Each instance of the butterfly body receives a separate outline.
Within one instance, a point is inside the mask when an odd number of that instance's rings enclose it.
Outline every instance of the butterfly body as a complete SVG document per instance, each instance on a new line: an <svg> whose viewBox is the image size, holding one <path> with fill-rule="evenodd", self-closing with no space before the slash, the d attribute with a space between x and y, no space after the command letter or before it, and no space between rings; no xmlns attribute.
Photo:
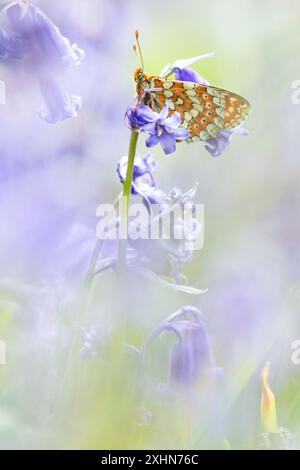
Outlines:
<svg viewBox="0 0 300 470"><path fill-rule="evenodd" d="M151 107L153 111L160 112L168 101L170 116L175 112L181 113L181 127L189 130L190 136L187 140L188 142L201 141L205 141L215 137L223 130L230 130L240 125L247 117L250 110L250 106L247 100L233 93L211 86L191 82L172 80L168 78L149 75L144 74L139 67L134 73L134 77L137 84L137 90L138 102L145 104Z"/></svg>

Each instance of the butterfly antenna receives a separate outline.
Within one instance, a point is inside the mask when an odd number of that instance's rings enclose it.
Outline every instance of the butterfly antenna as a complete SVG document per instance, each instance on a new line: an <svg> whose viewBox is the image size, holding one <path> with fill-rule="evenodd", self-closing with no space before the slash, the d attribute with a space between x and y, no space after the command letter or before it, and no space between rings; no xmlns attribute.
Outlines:
<svg viewBox="0 0 300 470"><path fill-rule="evenodd" d="M139 40L139 33L137 30L135 33L136 43L137 44L133 46L134 51L135 51L139 58L141 62L142 72L144 71L144 62L143 57Z"/></svg>

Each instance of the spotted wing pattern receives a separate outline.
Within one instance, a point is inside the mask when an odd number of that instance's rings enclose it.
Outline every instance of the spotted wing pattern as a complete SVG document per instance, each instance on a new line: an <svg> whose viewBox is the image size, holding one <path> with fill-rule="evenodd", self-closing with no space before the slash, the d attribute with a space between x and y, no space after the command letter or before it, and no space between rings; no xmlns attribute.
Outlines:
<svg viewBox="0 0 300 470"><path fill-rule="evenodd" d="M200 85L195 83L189 82L174 81L157 77L149 77L149 86L152 91L146 95L149 104L155 111L160 111L168 100L170 104L170 115L176 111L180 113L182 120L181 127L188 129L190 132L190 138L186 140L192 142L199 140L205 141L218 135L221 130L228 130L238 126L247 118L250 110L250 106L247 100L235 94L215 87Z"/></svg>

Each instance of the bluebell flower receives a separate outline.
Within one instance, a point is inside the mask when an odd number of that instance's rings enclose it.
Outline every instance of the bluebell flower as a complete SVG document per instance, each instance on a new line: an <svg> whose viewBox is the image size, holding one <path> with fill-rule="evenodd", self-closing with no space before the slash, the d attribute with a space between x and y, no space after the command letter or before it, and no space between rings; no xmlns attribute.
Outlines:
<svg viewBox="0 0 300 470"><path fill-rule="evenodd" d="M201 76L194 70L188 67L181 69L177 67L176 66L173 70L176 80L183 81L187 81L204 85L209 85L208 81Z"/></svg>
<svg viewBox="0 0 300 470"><path fill-rule="evenodd" d="M132 185L130 194L142 196L145 201L151 204L161 204L166 198L165 193L157 188L153 174L156 168L156 164L151 154L146 154L144 157L136 156L134 163ZM128 161L128 157L124 155L118 163L117 172L119 178L122 183L124 182L126 175Z"/></svg>
<svg viewBox="0 0 300 470"><path fill-rule="evenodd" d="M147 221L129 221L129 232L126 256L126 265L140 274L164 286L171 287L175 290L197 295L202 294L207 291L187 285L187 279L181 272L183 267L193 260L193 248L191 244L191 239L196 239L202 227L187 224L180 219L185 216L181 211L174 217L170 234L166 237L161 236L154 238L131 238L130 234L132 226L135 233L143 233L153 229L153 223L157 227L164 217L168 218L171 212L176 215L176 209L190 203L195 196L197 187L185 192L175 189L168 195L159 190L159 196L154 207L151 204L150 211L156 215L151 221L151 228ZM115 234L120 220L114 219L109 226L107 236L102 242L101 250L94 275L110 269L115 269L118 255L119 242ZM186 224L183 231L182 224ZM176 235L180 232L180 238Z"/></svg>
<svg viewBox="0 0 300 470"><path fill-rule="evenodd" d="M182 321L174 323L173 326L178 332L180 336L179 341L172 347L169 360L169 384L178 384L191 385L196 382L199 377L200 373L206 371L212 363L212 355L209 337L205 325L203 321L199 320L200 321Z"/></svg>
<svg viewBox="0 0 300 470"><path fill-rule="evenodd" d="M49 78L40 79L40 86L41 92L48 110L46 111L41 111L39 114L42 119L48 123L53 124L68 118L76 117L81 108L82 103L81 101L81 97L74 95L69 95L67 91L58 78Z"/></svg>
<svg viewBox="0 0 300 470"><path fill-rule="evenodd" d="M20 37L16 34L9 36L6 31L2 28L0 26L0 60L5 60L9 59L20 58L21 56L21 41Z"/></svg>
<svg viewBox="0 0 300 470"><path fill-rule="evenodd" d="M133 130L138 130L150 134L146 141L146 145L149 149L159 143L162 147L165 154L170 154L176 151L176 141L181 141L189 138L190 134L188 130L179 127L181 123L181 118L180 114L176 112L169 116L169 104L167 103L163 108L160 113L155 112L148 105L140 104L136 108L129 107L126 113L125 118L127 125Z"/></svg>
<svg viewBox="0 0 300 470"><path fill-rule="evenodd" d="M139 104L138 106L134 105L129 106L125 114L125 123L128 128L132 130L139 131L141 127L154 121L153 113L150 107L143 104Z"/></svg>
<svg viewBox="0 0 300 470"><path fill-rule="evenodd" d="M176 60L173 64L168 64L162 71L160 75L165 77L169 76L174 73L176 80L183 81L187 81L204 85L209 85L208 81L191 68L189 66L196 62L205 58L212 57L215 53L207 53L207 54L187 59Z"/></svg>
<svg viewBox="0 0 300 470"><path fill-rule="evenodd" d="M10 56L10 49L11 45L9 36L3 28L0 28L0 57L1 59L5 59Z"/></svg>
<svg viewBox="0 0 300 470"><path fill-rule="evenodd" d="M219 132L218 136L210 139L206 141L205 149L212 155L210 156L216 157L220 156L228 146L230 144L232 135L237 134L244 135L248 135L248 131L240 127L235 128L230 130L223 130Z"/></svg>
<svg viewBox="0 0 300 470"><path fill-rule="evenodd" d="M167 103L159 113L153 111L148 107L147 107L152 114L152 121L144 125L140 129L141 131L150 134L146 141L146 146L150 148L160 143L161 146L165 154L170 154L176 151L176 141L186 140L190 135L189 131L179 127L181 123L181 118L180 113L176 112L169 116L169 104ZM142 110L137 109L143 114L145 113L144 104Z"/></svg>
<svg viewBox="0 0 300 470"><path fill-rule="evenodd" d="M13 5L7 10L7 14L13 29L16 32L21 36L29 52L34 53L38 50L40 51L40 60L45 61L47 65L70 66L79 65L84 56L84 51L79 48L77 44L71 44L69 40L63 36L57 27L47 16L43 11L30 2L26 4L25 9L18 5Z"/></svg>
<svg viewBox="0 0 300 470"><path fill-rule="evenodd" d="M65 119L75 117L81 108L81 97L74 95L70 95L61 83L61 75L65 68L73 66L79 65L84 56L84 52L75 44L71 44L69 40L62 35L60 31L41 9L37 7L30 1L18 2L20 3L13 2L7 5L5 9L13 31L21 41L22 49L27 58L26 63L30 68L30 74L35 74L41 90L48 111L43 111L39 113L40 117L48 123L56 123Z"/></svg>
<svg viewBox="0 0 300 470"><path fill-rule="evenodd" d="M157 327L144 344L144 355L153 341L166 331L171 332L175 335L177 339L176 343L172 346L169 357L168 376L168 384L173 388L180 386L191 387L196 384L199 379L207 377L208 374L214 378L221 375L221 369L216 367L212 351L210 340L202 314L198 309L192 306L186 306L169 316L162 324Z"/></svg>

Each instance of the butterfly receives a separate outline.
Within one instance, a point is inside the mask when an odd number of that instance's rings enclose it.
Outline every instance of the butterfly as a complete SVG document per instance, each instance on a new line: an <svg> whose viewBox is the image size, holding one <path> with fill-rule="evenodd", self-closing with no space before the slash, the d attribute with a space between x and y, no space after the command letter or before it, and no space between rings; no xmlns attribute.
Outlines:
<svg viewBox="0 0 300 470"><path fill-rule="evenodd" d="M136 39L137 45L134 45L134 50L138 53L142 66L137 68L134 73L134 79L136 83L136 87L138 104L142 103L149 106L153 111L160 112L164 106L168 103L169 109L169 116L178 111L181 117L181 123L180 127L187 129L190 133L190 137L186 140L188 142L201 141L206 141L212 138L217 137L220 131L230 130L242 124L249 114L250 110L250 104L246 99L236 94L213 86L184 81L172 80L167 77L144 74L144 63L140 45L138 32L136 32Z"/></svg>

